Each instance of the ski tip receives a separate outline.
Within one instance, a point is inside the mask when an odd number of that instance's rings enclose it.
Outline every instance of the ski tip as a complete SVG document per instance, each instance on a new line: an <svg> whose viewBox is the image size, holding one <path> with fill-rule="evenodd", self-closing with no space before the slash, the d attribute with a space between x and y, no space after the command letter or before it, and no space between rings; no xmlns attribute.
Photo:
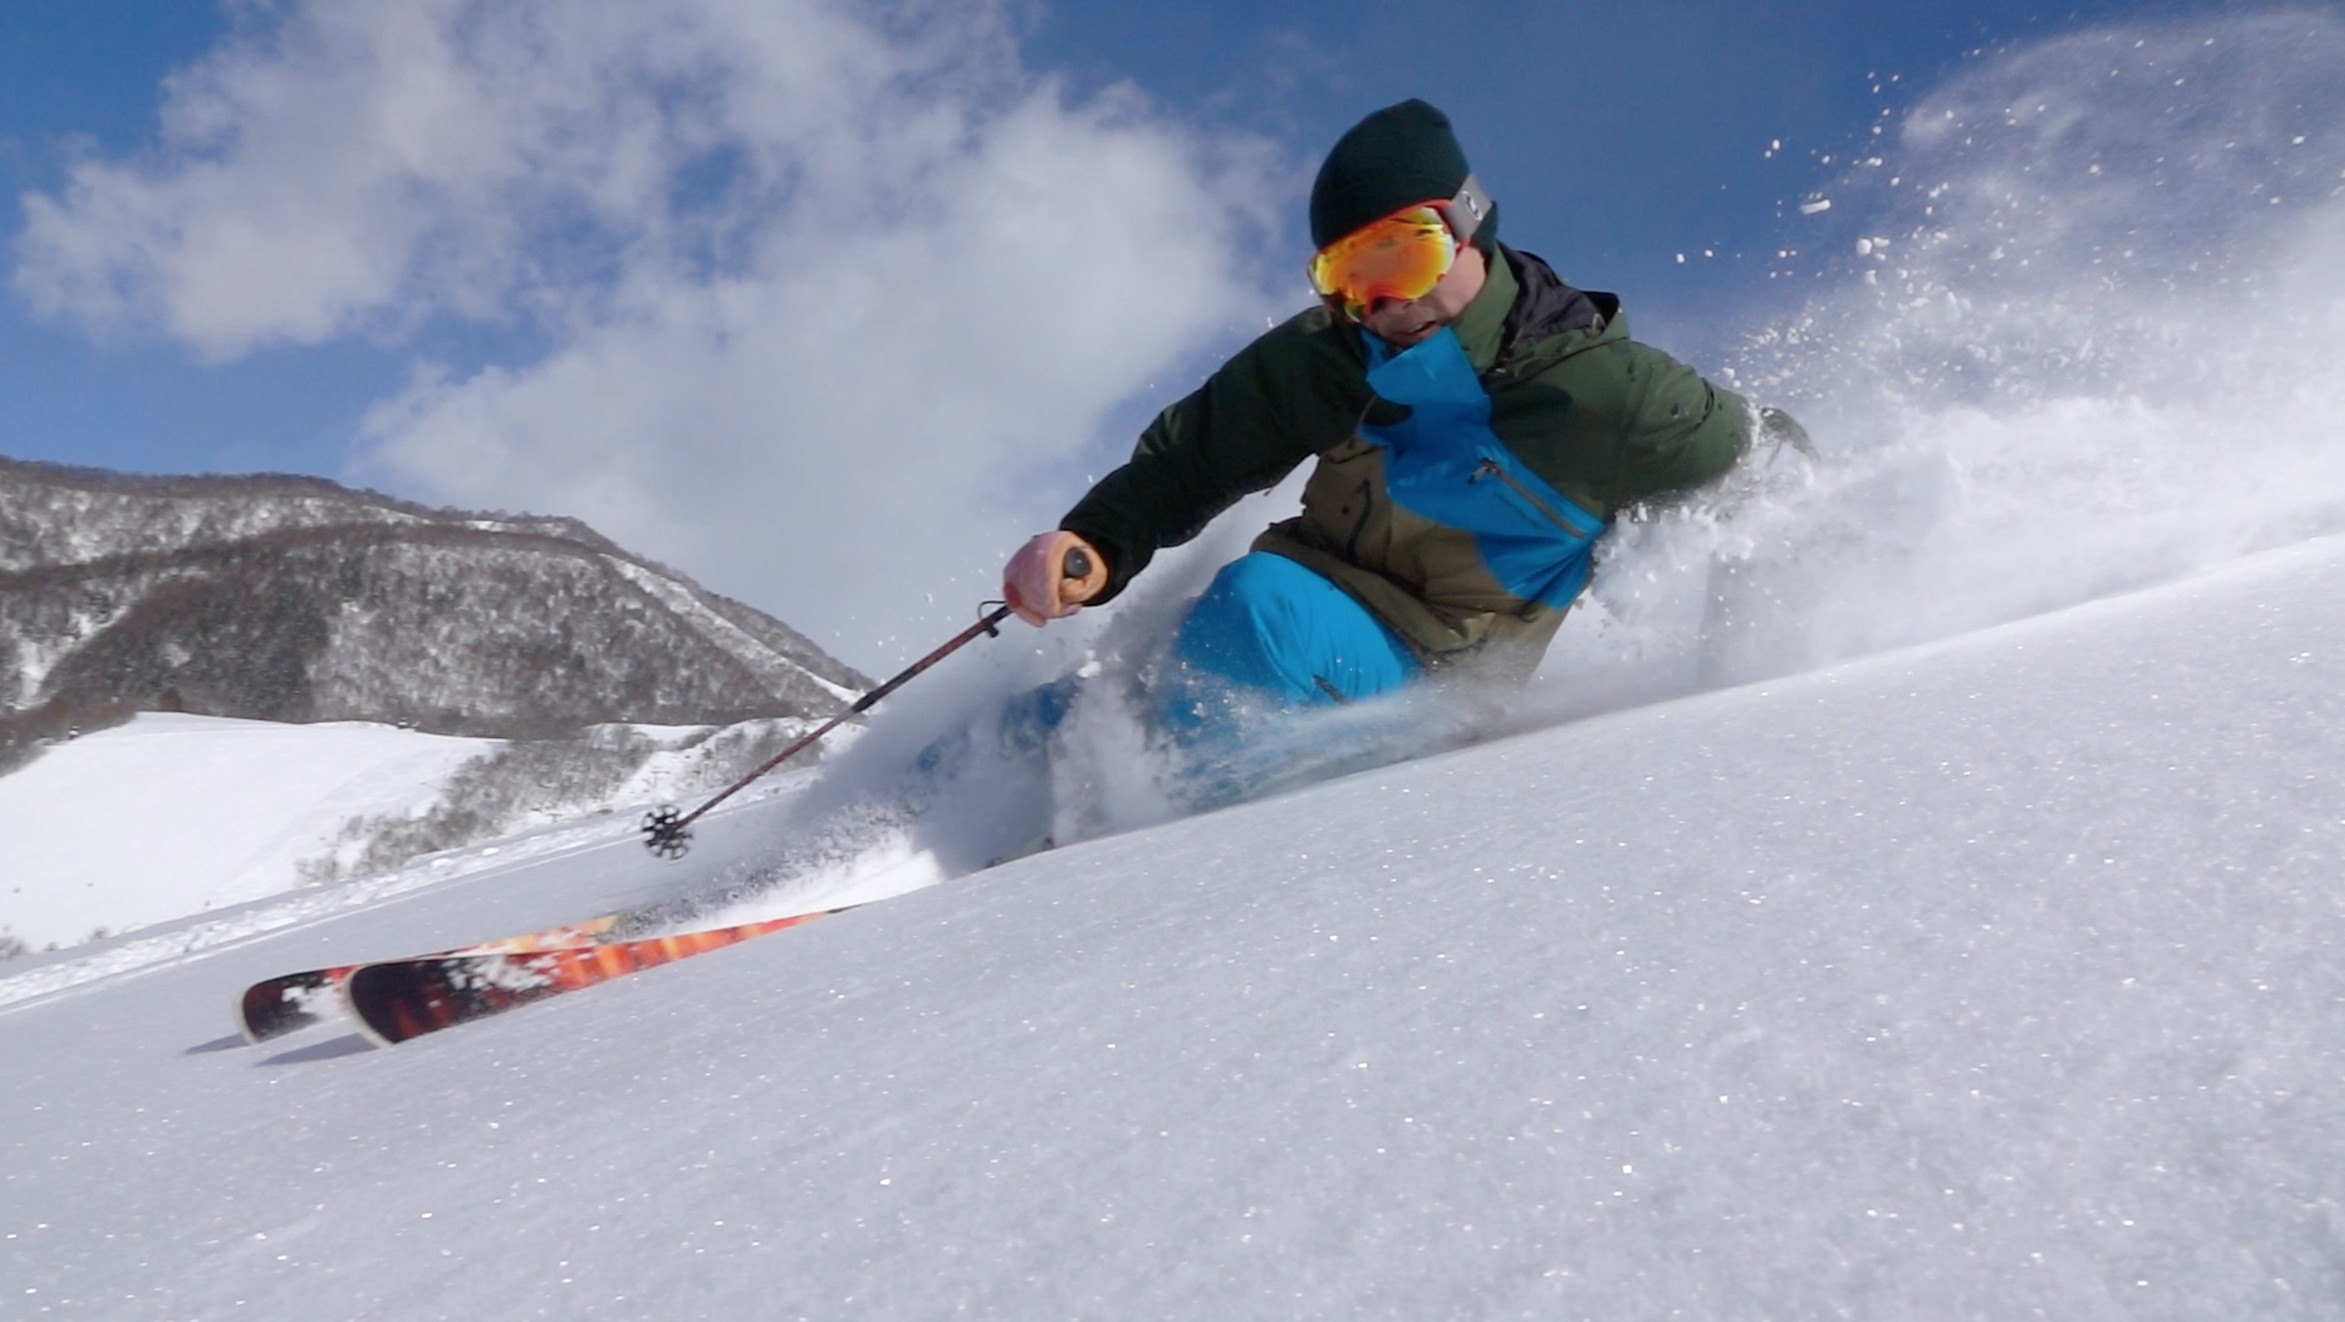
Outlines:
<svg viewBox="0 0 2345 1322"><path fill-rule="evenodd" d="M257 1045L291 1034L320 1021L323 1016L315 1010L316 975L307 974L266 980L249 986L237 999L236 1016L241 1031L248 1045Z"/></svg>
<svg viewBox="0 0 2345 1322"><path fill-rule="evenodd" d="M258 1045L292 1030L281 1027L255 1013L254 993L261 988L257 986L245 990L236 1000L235 1015L239 1031L246 1045Z"/></svg>
<svg viewBox="0 0 2345 1322"><path fill-rule="evenodd" d="M343 979L339 989L342 1005L362 1037L375 1047L387 1049L407 1040L415 1034L398 1032L398 1024L388 1021L378 1024L375 1017L369 1013L370 1008L381 1009L369 995L374 983L380 979L381 971L375 966L362 966Z"/></svg>

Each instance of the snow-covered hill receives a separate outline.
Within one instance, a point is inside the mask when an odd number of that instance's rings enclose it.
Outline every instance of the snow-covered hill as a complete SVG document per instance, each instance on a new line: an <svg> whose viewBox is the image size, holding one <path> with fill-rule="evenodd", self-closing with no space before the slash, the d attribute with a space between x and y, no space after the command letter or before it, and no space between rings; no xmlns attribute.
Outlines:
<svg viewBox="0 0 2345 1322"><path fill-rule="evenodd" d="M437 855L406 870L444 878L460 858L498 858L498 839L521 831L607 839L609 824L589 820L616 813L629 830L647 805L704 797L803 734L812 721L757 721L724 728L604 726L561 741L520 742L435 736L357 721L300 725L144 712L125 725L63 743L23 770L0 778L0 839L11 841L0 880L0 971L9 959L237 907L310 885L361 877L367 885L293 899L287 921L411 885L396 870L418 856ZM102 966L122 967L142 949L185 949L191 937L185 930L116 945ZM201 940L229 939L247 930L239 918Z"/></svg>
<svg viewBox="0 0 2345 1322"><path fill-rule="evenodd" d="M2345 1306L2338 1208L2345 1203L2345 788L2345 540L2329 537L2140 594L1803 675L1611 714L1025 860L388 1052L329 1027L256 1050L230 1037L229 999L256 976L515 930L671 890L679 875L622 840L588 842L78 985L38 962L0 988L63 987L0 1009L0 1310L15 1316L787 1317L2324 1318ZM684 871L717 875L769 849L787 798L719 815Z"/></svg>
<svg viewBox="0 0 2345 1322"><path fill-rule="evenodd" d="M0 837L20 842L0 866L0 960L276 893L301 882L380 874L416 856L482 842L513 830L721 785L855 698L870 682L780 622L626 552L574 520L432 509L312 478L132 475L0 459Z"/></svg>
<svg viewBox="0 0 2345 1322"><path fill-rule="evenodd" d="M345 820L371 814L415 815L428 808L460 764L495 746L495 741L441 737L356 722L303 726L149 712L122 726L60 745L24 771L0 778L0 836L11 841L6 885L0 888L0 932L33 949L75 944L89 938L260 898L297 884L299 865L330 851Z"/></svg>

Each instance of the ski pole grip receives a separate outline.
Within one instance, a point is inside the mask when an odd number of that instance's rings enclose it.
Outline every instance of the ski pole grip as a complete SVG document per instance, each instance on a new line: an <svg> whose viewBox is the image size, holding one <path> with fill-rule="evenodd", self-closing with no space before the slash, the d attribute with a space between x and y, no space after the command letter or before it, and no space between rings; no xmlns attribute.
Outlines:
<svg viewBox="0 0 2345 1322"><path fill-rule="evenodd" d="M1059 599L1071 607L1088 602L1104 592L1108 584L1108 568L1101 556L1089 546L1069 537L1076 542L1067 548L1061 559L1062 580L1058 592Z"/></svg>

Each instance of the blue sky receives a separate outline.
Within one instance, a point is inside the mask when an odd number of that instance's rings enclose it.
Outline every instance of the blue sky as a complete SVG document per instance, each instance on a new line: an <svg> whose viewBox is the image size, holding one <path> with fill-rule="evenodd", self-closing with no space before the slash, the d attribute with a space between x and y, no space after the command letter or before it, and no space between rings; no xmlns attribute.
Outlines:
<svg viewBox="0 0 2345 1322"><path fill-rule="evenodd" d="M415 21L360 20L318 1L215 7L163 0L15 0L0 9L0 170L14 283L0 297L0 454L149 471L297 471L362 482L416 498L574 513L869 660L927 619L824 610L822 579L873 554L863 538L905 545L906 590L982 596L980 561L1010 529L1045 526L1142 421L1275 312L1301 306L1302 197L1323 148L1365 110L1416 94L1449 109L1514 243L1541 252L1577 283L1622 293L1640 335L1710 368L1738 329L1817 268L1798 201L1831 185L1852 148L1981 55L2102 22L2158 23L2236 7L2204 4L1838 3L1071 5L1024 0L965 19L817 3L577 6L575 50L545 56L544 34L499 47L451 0L392 7ZM417 109L399 63L428 36L468 57L438 68L482 80L479 97ZM558 85L562 69L599 71L676 27L715 35L650 74L613 75L609 97ZM411 157L475 145L448 117L507 115L475 170ZM884 357L897 325L928 327L899 370L841 385L842 366ZM717 67L731 91L708 102L676 69ZM581 449L508 443L511 432L573 436L608 428ZM722 534L758 522L805 526L798 541ZM656 118L646 184L620 167ZM889 493L936 462L931 498L897 502ZM608 131L597 160L562 159L563 146ZM932 404L898 396L944 370ZM26 197L53 207L36 243Z"/></svg>
<svg viewBox="0 0 2345 1322"><path fill-rule="evenodd" d="M1542 252L1580 282L1628 293L1645 336L1700 339L1705 312L1720 301L1754 298L1785 225L1783 205L1829 174L1814 158L1853 143L1884 108L1904 104L1973 52L2103 20L2217 7L2129 2L2053 5L2017 0L1760 4L1686 0L1635 5L1487 3L1304 3L1024 4L1017 11L1030 70L1062 76L1079 95L1119 81L1138 84L1171 115L1270 137L1302 172L1359 113L1406 95L1426 95L1458 119L1477 168L1501 195L1509 240ZM243 471L260 467L344 477L354 428L367 403L403 380L403 349L349 342L205 366L174 345L136 334L99 341L28 315L21 299L0 300L0 387L12 403L0 425L0 454L150 471ZM159 84L229 31L221 6L175 0L15 0L0 9L0 176L9 195L55 188L68 152L136 153L153 145ZM1299 253L1304 241L1298 216L1280 237ZM1674 254L1709 249L1724 258L1678 264Z"/></svg>

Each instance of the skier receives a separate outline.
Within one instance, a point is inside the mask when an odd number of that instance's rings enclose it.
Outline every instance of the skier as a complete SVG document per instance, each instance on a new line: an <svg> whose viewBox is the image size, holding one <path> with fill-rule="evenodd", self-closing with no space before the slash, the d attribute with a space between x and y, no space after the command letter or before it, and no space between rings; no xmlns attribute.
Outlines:
<svg viewBox="0 0 2345 1322"><path fill-rule="evenodd" d="M1234 703L1285 710L1371 698L1439 673L1528 679L1591 572L1591 546L1624 508L1718 480L1762 431L1806 448L1798 425L1777 410L1758 411L1662 352L1632 340L1618 298L1569 286L1542 259L1498 242L1497 210L1471 171L1446 115L1415 98L1370 114L1338 139L1310 191L1311 281L1321 303L1262 335L1151 423L1128 462L1099 481L1059 523L1021 546L1004 569L1004 600L1034 626L1114 599L1163 547L1185 543L1242 495L1271 488L1307 458L1317 459L1298 516L1274 525L1217 575L1174 634L1158 716L1191 741Z"/></svg>

